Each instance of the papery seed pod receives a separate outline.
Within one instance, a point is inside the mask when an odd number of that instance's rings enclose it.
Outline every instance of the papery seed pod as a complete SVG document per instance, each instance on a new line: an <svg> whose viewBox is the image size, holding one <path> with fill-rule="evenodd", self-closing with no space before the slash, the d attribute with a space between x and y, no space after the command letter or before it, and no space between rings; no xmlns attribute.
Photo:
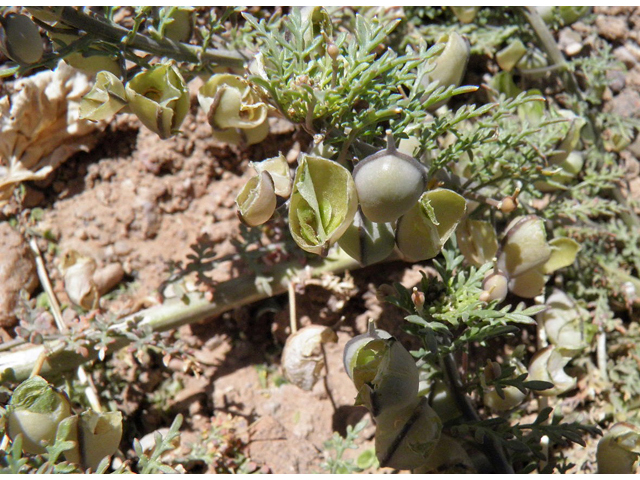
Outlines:
<svg viewBox="0 0 640 480"><path fill-rule="evenodd" d="M415 469L425 464L435 449L440 437L442 429L442 422L433 409L429 405L425 396L410 405L398 411L382 411L376 418L376 434L375 439L376 453L380 466L405 470Z"/></svg>
<svg viewBox="0 0 640 480"><path fill-rule="evenodd" d="M338 242L338 245L350 256L364 266L370 265L383 260L389 256L393 250L395 245L395 235L391 223L377 223L369 220L358 210L352 223L347 229Z"/></svg>
<svg viewBox="0 0 640 480"><path fill-rule="evenodd" d="M153 67L134 76L126 85L126 94L130 109L146 127L158 134L161 138L165 139L178 132L179 128L188 112L190 104L189 93L183 78L177 68L168 64Z"/></svg>
<svg viewBox="0 0 640 480"><path fill-rule="evenodd" d="M112 412L100 413L88 410L79 415L75 415L64 420L69 430L69 434L65 439L75 442L75 447L64 452L66 459L71 462L80 465L82 469L96 471L101 461L106 457L114 454L118 449L122 436L122 412Z"/></svg>
<svg viewBox="0 0 640 480"><path fill-rule="evenodd" d="M514 68L527 51L527 49L520 39L517 39L509 43L509 45L496 53L495 57L497 62L501 69L509 72Z"/></svg>
<svg viewBox="0 0 640 480"><path fill-rule="evenodd" d="M543 326L550 343L556 346L559 352L566 356L574 357L587 347L593 338L594 332L584 320L588 317L588 313L583 309L579 308L575 301L561 290L555 290L547 299L545 304L548 308L537 315L538 324Z"/></svg>
<svg viewBox="0 0 640 480"><path fill-rule="evenodd" d="M163 16L163 10L172 8L171 16L164 28L164 36L177 42L188 42L191 36L193 29L193 16L194 8L182 6L180 7L164 7L161 9L160 16Z"/></svg>
<svg viewBox="0 0 640 480"><path fill-rule="evenodd" d="M313 41L313 39L324 32L329 38L332 36L333 30L333 23L328 12L324 7L318 6L305 6L300 9L300 12L303 28L305 38L309 44Z"/></svg>
<svg viewBox="0 0 640 480"><path fill-rule="evenodd" d="M456 231L456 236L459 248L466 261L470 264L479 267L492 260L497 253L498 245L495 229L489 222L478 220L473 220L466 216L460 223Z"/></svg>
<svg viewBox="0 0 640 480"><path fill-rule="evenodd" d="M82 98L80 105L80 118L88 119L93 121L97 121L109 119L127 105L125 88L120 79L111 73L106 71L102 71L97 74L95 83L91 91Z"/></svg>
<svg viewBox="0 0 640 480"><path fill-rule="evenodd" d="M286 379L303 390L309 391L318 380L325 364L322 352L322 343L335 343L338 339L336 334L330 327L318 325L309 325L302 328L288 337L283 350L281 363L283 372Z"/></svg>
<svg viewBox="0 0 640 480"><path fill-rule="evenodd" d="M407 261L420 261L435 257L440 251L466 213L466 202L464 198L451 190L443 189L436 189L424 193L410 211L399 219L396 229L396 245Z"/></svg>
<svg viewBox="0 0 640 480"><path fill-rule="evenodd" d="M540 267L536 267L521 274L509 280L509 290L514 294L523 298L534 298L541 294L547 279Z"/></svg>
<svg viewBox="0 0 640 480"><path fill-rule="evenodd" d="M599 441L596 454L598 470L598 474L631 474L636 473L637 467L637 461L640 456L640 429L635 425L624 422L620 422L613 425L604 435Z"/></svg>
<svg viewBox="0 0 640 480"><path fill-rule="evenodd" d="M456 440L449 436L442 434L432 453L429 457L426 463L415 469L411 473L418 474L425 474L429 473L444 474L477 473L473 462L464 447Z"/></svg>
<svg viewBox="0 0 640 480"><path fill-rule="evenodd" d="M530 380L535 380L549 382L554 384L554 388L537 391L536 394L543 396L552 396L559 395L568 391L575 387L577 383L576 378L569 376L564 370L564 368L570 360L570 357L564 357L552 344L544 349L537 352L531 360L528 370Z"/></svg>
<svg viewBox="0 0 640 480"><path fill-rule="evenodd" d="M431 385L429 393L427 395L430 405L437 414L443 423L445 423L461 416L462 414L449 388L445 382L441 380L438 380Z"/></svg>
<svg viewBox="0 0 640 480"><path fill-rule="evenodd" d="M513 278L545 263L551 257L551 248L548 244L543 220L535 215L516 218L509 224L498 255L497 265L500 271L506 273L509 278Z"/></svg>
<svg viewBox="0 0 640 480"><path fill-rule="evenodd" d="M200 89L198 93L198 101L207 115L208 120L213 130L213 136L221 141L233 144L239 144L243 142L249 145L258 143L265 139L269 131L269 127L267 119L268 107L259 97L248 82L238 75L226 74L218 74L212 76Z"/></svg>
<svg viewBox="0 0 640 480"><path fill-rule="evenodd" d="M250 165L259 173L265 171L269 173L273 181L275 194L286 199L290 196L292 188L292 182L291 171L285 156L281 152L279 156L267 159L260 162L251 162Z"/></svg>
<svg viewBox="0 0 640 480"><path fill-rule="evenodd" d="M426 187L427 175L425 167L414 158L397 151L392 135L388 131L387 138L387 148L358 162L353 171L353 175L362 212L370 221L382 223L393 222L412 208L418 200Z"/></svg>
<svg viewBox="0 0 640 480"><path fill-rule="evenodd" d="M472 23L481 7L475 6L450 6L450 8L456 17L461 23L466 24Z"/></svg>
<svg viewBox="0 0 640 480"><path fill-rule="evenodd" d="M71 415L70 403L66 395L56 390L41 377L37 376L30 378L19 385L14 391L8 406L6 416L7 433L11 439L15 439L18 434L22 434L22 448L24 452L32 454L41 454L46 453L45 445L53 443L58 426L63 420Z"/></svg>
<svg viewBox="0 0 640 480"><path fill-rule="evenodd" d="M342 235L354 219L358 205L355 183L349 171L334 161L301 153L299 157L289 207L289 226L292 236L300 248L311 253L326 255L328 250Z"/></svg>
<svg viewBox="0 0 640 480"><path fill-rule="evenodd" d="M80 306L86 310L91 310L97 308L100 297L98 290L93 278L97 266L95 260L91 257L82 255L74 250L68 250L62 257L59 268L64 279L65 290L71 301L76 305Z"/></svg>
<svg viewBox="0 0 640 480"><path fill-rule="evenodd" d="M587 122L584 118L577 116L571 111L562 110L560 113L563 117L569 119L570 121L567 128L567 133L555 148L559 152L549 156L547 160L550 165L561 165L566 160L569 155L577 146L580 139L580 134L582 129Z"/></svg>
<svg viewBox="0 0 640 480"><path fill-rule="evenodd" d="M436 43L444 43L446 47L436 56L427 62L436 66L423 78L422 82L425 86L433 82L438 82L440 87L446 88L452 86L456 87L460 85L464 76L470 55L470 46L469 42L455 31L452 31L441 36ZM429 107L432 109L437 108L437 105Z"/></svg>
<svg viewBox="0 0 640 480"><path fill-rule="evenodd" d="M495 387L487 384L487 383L500 376L499 372L497 376L493 370L495 365L500 365L495 362L488 360L487 365L480 376L483 392L483 404L493 411L500 412L509 410L519 405L523 402L528 394L513 386L507 386L501 389L500 394ZM515 375L520 375L526 372L526 368L519 362L515 361L516 370Z"/></svg>
<svg viewBox="0 0 640 480"><path fill-rule="evenodd" d="M69 65L86 73L91 76L97 75L100 71L108 72L119 77L122 73L120 62L111 53L101 50L96 50L92 49L87 52L75 52L64 57L64 61Z"/></svg>
<svg viewBox="0 0 640 480"><path fill-rule="evenodd" d="M30 65L39 61L42 57L44 50L41 36L38 28L34 22L26 15L10 13L5 17L1 19L0 36L0 48L5 55L14 61L22 65Z"/></svg>
<svg viewBox="0 0 640 480"><path fill-rule="evenodd" d="M248 226L255 226L263 224L270 219L275 210L277 201L274 187L274 183L270 174L265 171L263 171L250 179L241 190L236 199L237 210L240 220Z"/></svg>
<svg viewBox="0 0 640 480"><path fill-rule="evenodd" d="M551 255L547 261L542 265L542 272L548 274L565 267L573 264L580 249L580 245L572 239L564 237L556 237L548 242L551 249Z"/></svg>

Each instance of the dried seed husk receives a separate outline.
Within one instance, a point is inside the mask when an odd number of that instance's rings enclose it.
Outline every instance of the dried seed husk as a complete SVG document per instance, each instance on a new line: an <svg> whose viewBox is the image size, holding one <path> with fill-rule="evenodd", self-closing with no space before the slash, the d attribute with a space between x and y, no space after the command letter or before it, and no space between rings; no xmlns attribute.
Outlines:
<svg viewBox="0 0 640 480"><path fill-rule="evenodd" d="M83 97L80 103L80 118L85 118L94 121L107 120L124 108L127 104L125 88L120 79L111 73L106 71L102 71L97 74L94 85L90 92Z"/></svg>
<svg viewBox="0 0 640 480"><path fill-rule="evenodd" d="M303 390L309 391L318 380L325 364L322 352L322 343L335 343L338 339L336 334L330 327L318 325L309 325L302 328L288 337L283 350L281 363L284 375L286 379Z"/></svg>
<svg viewBox="0 0 640 480"><path fill-rule="evenodd" d="M259 173L265 171L269 173L273 181L275 194L286 199L290 196L292 188L292 182L291 171L285 156L281 153L276 157L271 158L258 162L251 162L251 166Z"/></svg>
<svg viewBox="0 0 640 480"><path fill-rule="evenodd" d="M576 386L577 380L566 373L564 368L570 360L570 357L563 356L552 344L544 349L537 352L531 360L528 370L529 374L529 380L538 380L552 383L554 387L550 389L536 391L536 395L547 396L552 396L559 395L568 391Z"/></svg>
<svg viewBox="0 0 640 480"><path fill-rule="evenodd" d="M352 177L348 170L337 163L324 158L301 153L298 161L299 165L296 171L289 209L289 226L292 236L300 248L311 253L326 255L329 249L342 235L352 222L358 207L358 203L355 185Z"/></svg>
<svg viewBox="0 0 640 480"><path fill-rule="evenodd" d="M60 270L64 279L65 290L71 301L76 305L80 306L86 310L91 310L97 308L100 297L100 294L94 280L94 275L97 266L95 260L91 257L82 255L74 250L69 250L63 255L60 265Z"/></svg>

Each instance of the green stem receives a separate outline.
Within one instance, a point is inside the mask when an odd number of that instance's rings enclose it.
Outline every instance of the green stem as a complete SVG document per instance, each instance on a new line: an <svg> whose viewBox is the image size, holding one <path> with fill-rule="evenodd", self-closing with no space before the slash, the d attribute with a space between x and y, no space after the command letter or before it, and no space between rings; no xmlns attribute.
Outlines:
<svg viewBox="0 0 640 480"><path fill-rule="evenodd" d="M123 332L148 325L155 332L164 331L217 316L227 311L285 292L290 281L296 277L306 275L306 267L301 267L299 261L276 266L271 273L273 277L268 291L255 281L255 276L246 276L232 279L217 286L214 300L209 300L200 292L187 294L188 299L175 299L128 316L110 327L115 342L109 346L109 353L130 344L129 339L122 336ZM98 357L98 351L88 345L89 357L83 357L77 352L65 350L65 340L57 340L23 350L0 355L0 381L13 380L21 381L27 378L42 352L50 352L39 373L44 376L55 375L74 369L83 364ZM315 276L328 272L339 272L359 268L359 264L339 249L335 256L313 263L311 273Z"/></svg>
<svg viewBox="0 0 640 480"><path fill-rule="evenodd" d="M203 51L198 47L174 41L167 38L156 40L137 32L127 44L127 47L148 52L158 56L171 58L178 61L189 62L195 64L212 64L227 67L243 68L247 59L238 52L233 52L217 49L210 49ZM56 14L62 23L84 31L88 34L120 46L131 31L123 27L88 15L72 7L57 7L51 12L51 8L41 7L33 7L40 10Z"/></svg>

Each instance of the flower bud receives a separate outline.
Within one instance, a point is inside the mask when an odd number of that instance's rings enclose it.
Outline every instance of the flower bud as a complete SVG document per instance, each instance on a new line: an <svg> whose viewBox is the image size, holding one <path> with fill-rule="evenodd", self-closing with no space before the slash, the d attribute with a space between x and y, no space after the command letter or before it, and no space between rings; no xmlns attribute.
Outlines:
<svg viewBox="0 0 640 480"><path fill-rule="evenodd" d="M495 229L489 222L478 220L471 220L468 216L461 221L459 226L456 230L456 236L459 248L466 261L470 264L479 267L492 260L495 256L497 252L498 246Z"/></svg>
<svg viewBox="0 0 640 480"><path fill-rule="evenodd" d="M464 198L451 190L443 189L436 189L424 193L419 200L409 212L399 219L396 230L396 245L407 261L420 261L435 257L449 238L466 212L466 202Z"/></svg>
<svg viewBox="0 0 640 480"><path fill-rule="evenodd" d="M221 141L236 145L244 142L248 145L259 143L268 135L269 127L267 119L268 108L266 104L261 101L257 93L252 89L250 84L239 76L230 74L218 74L212 76L200 89L198 93L198 100L200 105L207 114L208 121L213 130L213 136Z"/></svg>
<svg viewBox="0 0 640 480"><path fill-rule="evenodd" d="M26 15L10 13L3 20L0 29L0 48L5 55L14 61L22 65L29 65L38 62L42 57L44 50L39 30L35 23Z"/></svg>
<svg viewBox="0 0 640 480"><path fill-rule="evenodd" d="M94 121L106 120L110 118L127 105L125 88L119 78L112 74L106 71L102 71L97 74L95 83L91 91L82 98L80 105L80 118L85 118Z"/></svg>
<svg viewBox="0 0 640 480"><path fill-rule="evenodd" d="M161 138L165 139L178 132L181 124L189 110L190 102L188 90L180 73L174 66L166 64L156 66L138 74L129 81L126 87L126 93L130 109L146 127L158 134Z"/></svg>
<svg viewBox="0 0 640 480"><path fill-rule="evenodd" d="M112 455L117 451L122 437L122 412L114 412L100 413L88 410L79 415L75 415L64 420L69 430L66 440L75 441L75 447L65 452L65 456L68 461L79 465L84 469L97 470L100 463L105 457Z"/></svg>
<svg viewBox="0 0 640 480"><path fill-rule="evenodd" d="M544 349L537 352L531 360L528 371L530 380L535 380L549 382L554 384L554 388L537 391L536 394L543 396L552 396L559 395L568 391L575 387L577 382L576 378L568 376L564 370L564 368L571 358L563 356L552 344Z"/></svg>
<svg viewBox="0 0 640 480"><path fill-rule="evenodd" d="M620 422L613 425L604 435L599 441L596 454L598 470L598 474L631 474L636 473L637 461L640 456L640 429L635 425L624 422Z"/></svg>
<svg viewBox="0 0 640 480"><path fill-rule="evenodd" d="M425 167L412 157L397 151L392 135L388 132L387 139L387 148L358 162L353 172L354 179L362 212L370 220L374 222L385 223L394 221L407 212L415 205L426 187L427 175Z"/></svg>
<svg viewBox="0 0 640 480"><path fill-rule="evenodd" d="M541 78L545 73L543 69L548 66L548 62L543 52L537 48L529 48L516 64L516 68L522 71L526 71L528 75L533 78Z"/></svg>
<svg viewBox="0 0 640 480"><path fill-rule="evenodd" d="M41 377L35 376L25 381L16 388L10 400L6 415L7 427L7 433L13 441L18 434L22 435L22 448L25 453L38 454L47 453L44 445L52 444L55 438L57 429L61 421L71 415L70 403L66 396L56 390Z"/></svg>
<svg viewBox="0 0 640 480"><path fill-rule="evenodd" d="M354 219L358 204L356 189L353 178L347 169L335 162L321 157L308 155L301 153L298 160L299 165L296 171L289 209L289 226L292 236L300 248L311 253L326 255L328 250L342 235Z"/></svg>
<svg viewBox="0 0 640 480"><path fill-rule="evenodd" d="M368 220L359 210L356 214L352 223L347 229L338 242L339 246L350 256L364 266L370 265L383 260L391 254L395 245L395 237L391 223L378 223Z"/></svg>
<svg viewBox="0 0 640 480"><path fill-rule="evenodd" d="M236 203L240 220L248 226L255 226L263 224L270 219L275 210L277 201L272 176L266 171L262 171L261 173L251 178L245 185L239 193L236 199Z"/></svg>
<svg viewBox="0 0 640 480"><path fill-rule="evenodd" d="M283 350L281 363L284 375L286 379L303 390L310 391L319 378L325 364L321 346L325 343L335 343L338 339L336 334L330 327L318 325L309 325L299 330L288 337Z"/></svg>
<svg viewBox="0 0 640 480"><path fill-rule="evenodd" d="M497 52L495 57L497 62L501 69L510 72L517 64L527 51L527 49L520 39L510 42L508 46Z"/></svg>

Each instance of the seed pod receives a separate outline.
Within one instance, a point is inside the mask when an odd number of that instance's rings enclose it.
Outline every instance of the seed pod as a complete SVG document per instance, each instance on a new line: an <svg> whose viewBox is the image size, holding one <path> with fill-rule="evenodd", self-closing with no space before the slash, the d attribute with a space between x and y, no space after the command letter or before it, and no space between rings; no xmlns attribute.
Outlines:
<svg viewBox="0 0 640 480"><path fill-rule="evenodd" d="M435 257L449 238L466 212L466 202L464 198L451 190L443 189L436 189L424 193L410 211L399 219L396 230L396 245L407 261L420 261Z"/></svg>
<svg viewBox="0 0 640 480"><path fill-rule="evenodd" d="M330 246L339 239L352 222L356 213L358 203L355 184L348 170L337 163L327 159L302 153L299 157L289 208L289 226L292 236L300 248L311 253L326 255Z"/></svg>
<svg viewBox="0 0 640 480"><path fill-rule="evenodd" d="M164 7L160 10L162 16L162 10L172 8L171 16L164 28L164 36L177 42L189 42L193 28L193 16L194 8L182 6L183 7Z"/></svg>
<svg viewBox="0 0 640 480"><path fill-rule="evenodd" d="M237 210L240 220L248 226L255 226L263 224L270 219L275 210L277 201L274 187L274 183L270 174L266 171L262 171L261 173L251 178L245 185L239 193L236 199Z"/></svg>
<svg viewBox="0 0 640 480"><path fill-rule="evenodd" d="M509 290L514 294L523 298L534 298L541 293L547 280L540 267L537 267L520 274L516 277L510 279L509 284Z"/></svg>
<svg viewBox="0 0 640 480"><path fill-rule="evenodd" d="M23 435L22 448L24 452L32 454L40 454L47 453L44 445L52 444L55 438L57 429L61 421L71 415L70 403L66 395L57 391L41 377L35 376L21 383L14 391L8 406L6 415L7 427L7 433L12 440L19 434Z"/></svg>
<svg viewBox="0 0 640 480"><path fill-rule="evenodd" d="M528 50L519 38L509 43L509 45L495 54L496 61L502 70L511 71Z"/></svg>
<svg viewBox="0 0 640 480"><path fill-rule="evenodd" d="M338 242L339 246L350 256L358 261L361 265L365 266L373 264L383 260L391 254L395 245L395 237L391 223L381 223L371 222L358 210L352 223L347 229Z"/></svg>
<svg viewBox="0 0 640 480"><path fill-rule="evenodd" d="M0 32L0 48L5 55L14 61L22 65L29 65L38 62L42 57L44 50L39 30L35 23L27 16L20 14L11 13L6 16L1 23Z"/></svg>
<svg viewBox="0 0 640 480"><path fill-rule="evenodd" d="M472 220L468 217L464 218L456 230L456 236L459 248L466 261L470 264L479 267L492 260L495 256L497 252L498 246L495 229L489 222L477 220Z"/></svg>
<svg viewBox="0 0 640 480"><path fill-rule="evenodd" d="M413 469L412 473L417 474L435 473L438 474L460 474L477 473L473 462L464 447L456 440L449 436L442 434L435 448L426 463L417 468Z"/></svg>
<svg viewBox="0 0 640 480"><path fill-rule="evenodd" d="M415 159L398 151L392 136L388 131L387 138L387 148L360 161L354 169L353 175L362 212L370 221L382 223L393 222L412 208L426 187L427 175L425 167Z"/></svg>
<svg viewBox="0 0 640 480"><path fill-rule="evenodd" d="M321 345L325 343L335 343L338 339L336 333L329 327L318 325L309 325L299 330L288 337L283 350L281 363L284 375L286 379L303 390L310 391L319 378L325 364Z"/></svg>
<svg viewBox="0 0 640 480"><path fill-rule="evenodd" d="M125 88L120 79L111 73L106 71L102 71L97 74L95 83L91 91L82 98L80 105L80 118L88 119L93 121L97 121L109 119L127 105Z"/></svg>
<svg viewBox="0 0 640 480"><path fill-rule="evenodd" d="M258 143L265 139L269 131L269 127L267 119L268 107L259 97L248 82L238 75L228 74L218 74L212 76L200 89L198 93L198 101L207 115L208 121L213 130L213 136L220 141L236 145L243 142L249 145Z"/></svg>
<svg viewBox="0 0 640 480"><path fill-rule="evenodd" d="M165 139L178 132L181 124L189 110L190 102L188 89L179 71L172 65L166 64L156 66L138 74L127 83L126 90L127 100L132 111L146 127L158 134L161 138Z"/></svg>
<svg viewBox="0 0 640 480"><path fill-rule="evenodd" d="M280 152L279 156L264 160L260 162L250 162L251 166L259 173L265 171L269 173L273 181L275 194L286 199L290 196L292 188L292 181L290 169L287 161L284 155Z"/></svg>
<svg viewBox="0 0 640 480"><path fill-rule="evenodd" d="M436 380L430 387L430 390L428 394L429 403L440 419L444 423L454 419L459 418L462 414L450 390L444 381L440 380Z"/></svg>
<svg viewBox="0 0 640 480"><path fill-rule="evenodd" d="M96 270L96 261L91 257L82 255L74 250L68 250L64 255L61 261L59 268L63 276L65 289L70 300L75 304L87 310L91 310L97 308L100 297L100 294L95 284L93 276Z"/></svg>
<svg viewBox="0 0 640 480"><path fill-rule="evenodd" d="M75 415L64 420L69 431L65 439L75 441L75 447L64 452L67 461L80 465L83 469L97 470L99 464L106 457L114 454L118 449L122 436L122 412L114 412L100 413L88 410L79 415Z"/></svg>
<svg viewBox="0 0 640 480"><path fill-rule="evenodd" d="M425 464L435 449L440 437L442 429L442 422L433 409L429 406L426 397L422 397L412 404L398 411L382 411L376 418L376 434L375 438L376 454L381 467L385 467L408 470L417 468Z"/></svg>
<svg viewBox="0 0 640 480"><path fill-rule="evenodd" d="M435 64L434 69L423 78L422 82L425 86L433 82L437 81L440 87L446 88L451 86L456 87L460 85L466 70L470 55L470 47L469 42L455 31L442 35L436 43L445 43L444 49L435 57L429 60L429 64Z"/></svg>
<svg viewBox="0 0 640 480"><path fill-rule="evenodd" d="M555 290L547 299L545 304L548 308L537 315L538 324L543 325L550 343L556 346L559 352L566 356L574 357L587 347L594 335L594 328L584 321L588 316L586 311L578 307L574 300L561 290Z"/></svg>
<svg viewBox="0 0 640 480"><path fill-rule="evenodd" d="M513 386L508 386L501 389L500 394L495 387L486 384L501 375L499 371L497 375L494 371L496 365L500 371L499 364L488 359L487 366L480 375L480 378L483 391L483 404L493 411L500 412L509 410L521 404L528 394ZM515 363L516 368L515 375L520 375L526 372L526 368L519 362Z"/></svg>
<svg viewBox="0 0 640 480"><path fill-rule="evenodd" d="M460 22L464 24L468 24L472 22L475 18L477 13L481 7L475 6L451 6L449 7Z"/></svg>
<svg viewBox="0 0 640 480"><path fill-rule="evenodd" d="M597 455L598 474L631 474L636 473L637 461L640 456L640 429L635 425L624 422L620 422L613 425L598 442Z"/></svg>
<svg viewBox="0 0 640 480"><path fill-rule="evenodd" d="M551 248L548 244L543 220L536 216L531 215L514 219L507 228L498 257L497 265L500 271L505 272L511 279L545 263L551 257Z"/></svg>
<svg viewBox="0 0 640 480"><path fill-rule="evenodd" d="M530 380L536 380L548 382L554 384L554 388L538 391L535 393L542 396L553 396L562 394L574 388L577 382L576 378L570 377L563 369L570 360L570 357L564 357L552 344L544 349L537 352L531 360L528 371Z"/></svg>

